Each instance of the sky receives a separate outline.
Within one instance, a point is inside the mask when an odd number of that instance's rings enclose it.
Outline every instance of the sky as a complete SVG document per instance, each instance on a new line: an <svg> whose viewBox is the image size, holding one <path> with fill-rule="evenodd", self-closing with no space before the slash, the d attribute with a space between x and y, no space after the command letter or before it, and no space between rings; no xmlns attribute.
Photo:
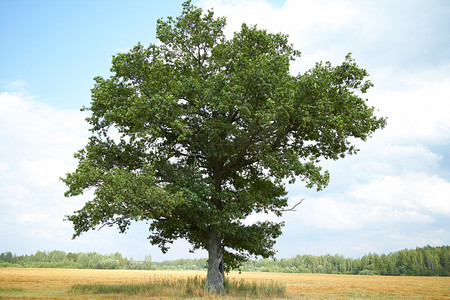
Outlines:
<svg viewBox="0 0 450 300"><path fill-rule="evenodd" d="M199 0L192 3L227 18L226 34L230 38L244 22L275 33L281 32L289 35L289 40L303 55L290 66L292 74L304 73L320 60L339 65L350 51L357 64L367 70L375 86L365 94L369 104L377 108L376 114L388 118L387 128L378 131L366 142L357 142L359 154L336 161L324 161L321 165L331 173L330 185L321 192L305 188L300 180L288 187L290 205L305 199L295 212L288 212L278 219L271 215L252 215L246 222L267 219L286 222L275 247L278 258L289 258L299 254L341 254L347 257L358 257L370 253L386 253L428 245L435 246L450 245L450 2L445 0L402 1L378 0L336 1L270 0ZM182 1L54 0L0 0L0 252L10 251L18 255L34 253L38 250L76 252L120 253L141 261L148 254L156 261L173 259L207 257L206 251L189 252L189 243L177 240L166 255L148 242L148 224L134 223L127 234L121 234L114 228L91 231L74 240L72 224L62 219L81 207L90 195L70 198L63 197L66 188L59 178L75 170L77 163L72 154L86 145L89 134L86 116L79 108L90 105L90 90L95 76L110 77L111 55L127 51L139 42L144 45L157 42L155 32L157 18L180 15Z"/></svg>

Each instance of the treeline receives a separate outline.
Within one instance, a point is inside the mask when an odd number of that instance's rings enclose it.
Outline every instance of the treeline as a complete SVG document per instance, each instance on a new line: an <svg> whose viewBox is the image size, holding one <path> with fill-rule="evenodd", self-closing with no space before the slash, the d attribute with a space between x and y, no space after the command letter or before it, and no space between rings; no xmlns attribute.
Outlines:
<svg viewBox="0 0 450 300"><path fill-rule="evenodd" d="M242 271L270 272L302 273L349 274L372 275L384 275L433 276L450 276L450 246L435 247L427 246L410 250L403 250L385 255L369 254L357 259L347 258L341 255L324 255L320 256L304 255L298 255L294 258L277 260L269 259L252 260L245 262L241 268ZM16 256L10 252L0 253L0 267L6 267L10 266L23 267L79 268L116 269L172 270L198 270L207 269L207 259L182 259L152 263L151 257L147 256L143 262L125 258L119 253L108 255L102 255L94 252L90 253L66 253L62 251L38 251L33 255Z"/></svg>
<svg viewBox="0 0 450 300"><path fill-rule="evenodd" d="M181 259L166 261L158 262L154 262L152 266L152 269L157 270L200 270L205 269L205 271L208 267L208 263L206 258L203 258L199 259Z"/></svg>
<svg viewBox="0 0 450 300"><path fill-rule="evenodd" d="M254 261L249 261L244 264L242 270L247 271L274 272L305 273L348 274L373 275L385 275L430 276L450 276L450 246L434 247L428 246L411 250L403 250L385 255L369 254L357 259L347 258L341 255L325 255L321 256L303 255L298 255L294 258L277 260L265 259Z"/></svg>
<svg viewBox="0 0 450 300"><path fill-rule="evenodd" d="M24 267L47 268L68 268L91 269L131 269L150 270L152 266L151 256L146 256L145 261L138 261L124 257L120 253L116 253L108 255L103 255L95 252L85 253L74 253L54 250L50 252L42 251L38 251L34 254L30 255L22 255L18 256L9 252L0 253L0 267Z"/></svg>

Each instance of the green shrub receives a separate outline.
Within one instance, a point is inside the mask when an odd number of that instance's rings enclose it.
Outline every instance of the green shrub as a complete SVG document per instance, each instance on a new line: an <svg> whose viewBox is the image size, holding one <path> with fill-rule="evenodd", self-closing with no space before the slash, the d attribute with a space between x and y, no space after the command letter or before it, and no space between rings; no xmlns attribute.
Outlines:
<svg viewBox="0 0 450 300"><path fill-rule="evenodd" d="M376 271L372 270L365 269L361 271L360 271L358 275L379 275Z"/></svg>
<svg viewBox="0 0 450 300"><path fill-rule="evenodd" d="M0 261L0 268L3 268L11 266L10 265L10 263L8 262Z"/></svg>

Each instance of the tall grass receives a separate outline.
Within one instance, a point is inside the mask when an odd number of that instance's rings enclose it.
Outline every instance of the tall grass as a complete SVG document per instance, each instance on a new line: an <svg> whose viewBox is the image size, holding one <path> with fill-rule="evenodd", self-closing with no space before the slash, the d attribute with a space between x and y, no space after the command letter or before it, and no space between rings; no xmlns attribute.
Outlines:
<svg viewBox="0 0 450 300"><path fill-rule="evenodd" d="M211 295L204 289L205 279L198 276L182 279L176 279L172 278L160 279L152 279L145 283L137 284L106 285L102 284L76 284L71 289L71 293L82 294L93 294L133 296L159 297L182 298L188 298L205 297ZM228 296L235 297L268 298L286 298L286 287L273 281L266 283L247 282L243 280L235 281L237 280L225 280L225 288Z"/></svg>
<svg viewBox="0 0 450 300"><path fill-rule="evenodd" d="M286 286L281 284L274 281L267 282L265 283L247 282L243 280L235 281L225 280L225 288L228 294L232 296L236 296L241 297L241 296L262 298L274 298L272 297L282 298L286 297Z"/></svg>

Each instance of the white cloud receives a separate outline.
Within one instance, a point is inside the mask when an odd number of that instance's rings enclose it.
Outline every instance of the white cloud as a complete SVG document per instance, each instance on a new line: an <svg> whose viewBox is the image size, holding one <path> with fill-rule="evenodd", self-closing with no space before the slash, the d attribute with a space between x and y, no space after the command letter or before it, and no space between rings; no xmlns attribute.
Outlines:
<svg viewBox="0 0 450 300"><path fill-rule="evenodd" d="M21 80L16 80L18 81L14 81L8 84L7 87L16 90L23 91L24 88L28 85L25 81Z"/></svg>
<svg viewBox="0 0 450 300"><path fill-rule="evenodd" d="M32 213L22 213L17 216L17 219L18 223L32 224L36 224L46 222L44 221L48 220L48 216L44 214L41 212L36 212L36 211Z"/></svg>
<svg viewBox="0 0 450 300"><path fill-rule="evenodd" d="M327 197L321 197L317 198L310 198L303 208L309 212L303 216L305 222L317 227L332 230L336 230L355 229L360 227L362 223L358 223L358 220L354 218L357 206L350 203L342 199Z"/></svg>
<svg viewBox="0 0 450 300"><path fill-rule="evenodd" d="M387 175L400 175L406 172L419 172L434 173L439 169L439 165L442 159L442 155L432 152L429 148L422 144L412 145L403 145L393 144L394 141L387 140L380 134L377 138L370 140L364 144L360 144L361 150L356 156L350 157L339 163L347 165L351 172L352 176L359 177L364 177L369 179L378 178Z"/></svg>
<svg viewBox="0 0 450 300"><path fill-rule="evenodd" d="M345 2L315 1L307 1L287 0L285 4L280 8L275 8L265 1L261 0L232 1L214 0L204 0L199 2L200 6L208 9L214 6L214 11L219 15L223 15L227 16L227 22L233 31L237 31L242 23L246 23L249 25L257 25L261 28L267 28L273 32L282 32L297 37L299 32L318 27L323 28L336 29L341 26L351 23L354 19L358 17L358 11L352 6Z"/></svg>
<svg viewBox="0 0 450 300"><path fill-rule="evenodd" d="M54 183L58 183L58 178L66 172L75 164L72 154L85 145L88 132L84 117L79 111L59 110L37 101L20 95L3 92L0 96L0 138L4 142L0 150L0 164L5 175L5 180L30 180L40 187L45 188Z"/></svg>
<svg viewBox="0 0 450 300"><path fill-rule="evenodd" d="M6 171L10 168L9 164L8 164L5 162L0 162L0 171Z"/></svg>
<svg viewBox="0 0 450 300"><path fill-rule="evenodd" d="M387 243L389 243L392 250L390 251L397 251L400 249L411 249L420 246L430 245L431 246L440 246L448 244L448 239L450 236L450 231L442 229L425 231L418 231L402 232L394 229L386 234L385 238ZM382 253L379 249L377 253Z"/></svg>
<svg viewBox="0 0 450 300"><path fill-rule="evenodd" d="M63 176L66 172L72 171L73 163L70 163L70 159L62 160L60 156L53 158L44 158L31 160L23 159L19 167L23 173L23 180L38 187L43 188L48 188L57 183L59 178ZM78 149L74 149L73 153Z"/></svg>
<svg viewBox="0 0 450 300"><path fill-rule="evenodd" d="M72 154L85 145L88 131L84 121L84 117L79 111L59 110L20 94L14 94L3 92L0 96L0 138L3 142L0 148L0 202L3 208L0 214L0 227L15 228L17 235L28 236L33 236L33 231L27 227L33 225L34 234L45 232L41 235L50 239L49 232L54 232L53 236L60 234L66 230L65 235L70 236L67 226L61 226L64 215L71 212L63 209L74 208L74 200L64 198L63 194L64 190L63 183L58 179L66 173L73 170L76 162Z"/></svg>
<svg viewBox="0 0 450 300"><path fill-rule="evenodd" d="M429 224L434 222L434 218L428 212L424 212L408 205L404 207L393 206L382 202L361 202L345 195L332 195L314 198L308 198L301 210L295 217L301 218L302 222L316 228L334 231L347 231L362 230L365 228L377 228L381 230L385 230L390 226L399 226L402 224ZM295 216L285 215L289 219Z"/></svg>
<svg viewBox="0 0 450 300"><path fill-rule="evenodd" d="M379 110L381 115L388 117L388 125L382 134L388 138L400 142L415 140L416 141L439 143L446 143L450 138L450 120L449 116L450 108L450 79L446 78L433 78L427 80L419 74L416 79L410 79L403 81L405 84L401 90L385 90L372 92L370 97L371 101Z"/></svg>
<svg viewBox="0 0 450 300"><path fill-rule="evenodd" d="M338 162L327 162L327 168L331 173L331 190L326 189L317 196L311 193L307 196L293 195L292 202L297 198L306 198L299 215L307 223L319 228L331 230L352 230L361 229L372 226L380 226L388 230L387 224L391 226L403 224L433 224L439 216L450 216L450 182L438 175L439 163L442 157L434 153L422 145L395 145L378 140L374 144L365 146L358 155Z"/></svg>
<svg viewBox="0 0 450 300"><path fill-rule="evenodd" d="M359 200L366 201L373 204L378 204L414 212L418 211L426 213L440 214L450 216L450 182L435 175L429 175L425 173L407 173L400 176L386 176L380 179L374 180L367 184L356 187L354 190L348 193Z"/></svg>
<svg viewBox="0 0 450 300"><path fill-rule="evenodd" d="M0 184L0 195L3 195L0 199L0 203L5 206L20 206L27 199L32 199L33 195L32 191L23 185L16 183L10 184ZM0 178L4 179L7 175L0 174Z"/></svg>

